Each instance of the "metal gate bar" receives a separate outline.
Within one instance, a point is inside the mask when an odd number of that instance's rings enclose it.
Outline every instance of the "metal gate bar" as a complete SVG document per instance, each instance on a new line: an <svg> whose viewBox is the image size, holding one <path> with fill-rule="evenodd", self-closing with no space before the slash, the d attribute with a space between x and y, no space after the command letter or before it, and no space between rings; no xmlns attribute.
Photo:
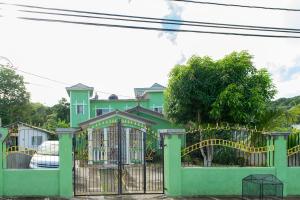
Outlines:
<svg viewBox="0 0 300 200"><path fill-rule="evenodd" d="M100 129L86 130L80 134L74 136L73 145L74 155L73 178L74 196L81 196L98 195L129 194L164 193L163 142L161 137L161 144L157 147L157 137L151 138L145 131L123 126L120 119L109 127ZM154 145L153 149L147 147L147 141L154 139ZM152 158L149 158L149 151L152 151Z"/></svg>

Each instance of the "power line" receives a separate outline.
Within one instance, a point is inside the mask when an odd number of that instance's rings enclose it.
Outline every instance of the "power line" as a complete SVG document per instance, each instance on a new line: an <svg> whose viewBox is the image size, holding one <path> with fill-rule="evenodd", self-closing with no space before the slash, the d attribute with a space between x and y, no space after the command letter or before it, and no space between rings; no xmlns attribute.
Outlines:
<svg viewBox="0 0 300 200"><path fill-rule="evenodd" d="M1 67L12 70L21 72L22 73L30 75L43 79L54 82L60 84L65 85L63 86L68 86L72 85L72 84L56 80L43 76L29 72L23 70L17 69L19 68L13 67L13 68L5 66L0 64ZM44 87L51 87L48 85L37 84L35 83L29 82L25 82L25 84L29 84ZM94 91L102 94L106 94L110 95L115 93L106 92L98 90ZM130 98L134 98L131 96L124 95L120 94L117 94L118 96L123 97ZM8 58L4 57L5 58L7 59ZM1 59L1 55L0 57ZM12 66L14 66L13 64Z"/></svg>
<svg viewBox="0 0 300 200"><path fill-rule="evenodd" d="M212 25L229 26L236 27L255 28L282 30L299 31L300 29L289 28L281 27L258 26L248 25L237 24L219 23L197 21L181 20L171 19L167 19L151 17L138 16L119 14L111 13L95 12L78 10L64 9L48 7L37 6L20 4L12 4L2 3L2 4L15 6L19 7L30 8L45 10L59 11L64 12L68 12L84 14L99 15L116 17L120 17L138 19L153 20L169 22L188 23L203 24Z"/></svg>
<svg viewBox="0 0 300 200"><path fill-rule="evenodd" d="M8 69L12 69L12 70L16 71L29 75L37 77L43 79L53 82L64 85L70 85L70 84L60 81L56 80L40 75L29 72L22 70L19 69L15 67L13 68L8 67L4 65L0 65L3 67Z"/></svg>
<svg viewBox="0 0 300 200"><path fill-rule="evenodd" d="M209 34L222 35L241 36L254 37L275 38L295 38L299 39L300 37L300 36L286 35L277 35L257 34L240 33L230 32L226 32L206 31L197 30L181 29L161 28L142 26L123 25L115 24L95 23L87 22L71 21L63 20L39 18L23 17L17 17L20 19L32 21L33 21L54 22L83 25L95 26L108 27L122 28L129 29L150 30L157 31L176 32L195 33Z"/></svg>
<svg viewBox="0 0 300 200"><path fill-rule="evenodd" d="M236 7L244 8L259 9L281 11L288 11L299 12L300 10L300 9L285 8L275 7L258 6L252 5L233 4L223 3L211 2L205 1L187 0L169 0L172 1L180 2L191 3L199 4L214 5L219 6Z"/></svg>
<svg viewBox="0 0 300 200"><path fill-rule="evenodd" d="M146 20L134 19L128 18L130 19L125 18L113 17L103 17L86 15L70 14L61 13L53 12L46 12L27 10L19 10L19 11L27 13L43 14L52 15L66 16L73 17L89 18L100 19L104 19L120 21L133 22L147 23L164 24L176 25L191 26L198 27L215 28L228 29L247 30L264 31L275 32L296 33L300 33L300 29L296 29L293 31L282 29L272 29L252 28L237 27L218 25L205 25L200 22L187 23L183 22L173 22L161 19L161 21Z"/></svg>

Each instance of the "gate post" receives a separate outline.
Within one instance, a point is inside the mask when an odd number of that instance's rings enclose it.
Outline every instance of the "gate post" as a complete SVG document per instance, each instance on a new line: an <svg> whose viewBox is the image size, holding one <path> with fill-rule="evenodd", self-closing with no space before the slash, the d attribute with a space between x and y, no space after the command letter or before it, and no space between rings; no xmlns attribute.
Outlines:
<svg viewBox="0 0 300 200"><path fill-rule="evenodd" d="M72 141L73 135L76 131L78 129L70 128L59 128L55 130L59 137L59 182L60 186L59 189L60 189L59 193L61 197L64 197L69 198L73 197L73 175L72 171L73 167L72 145Z"/></svg>
<svg viewBox="0 0 300 200"><path fill-rule="evenodd" d="M5 128L1 128L0 126L0 197L3 196L3 186L4 182L3 175L3 163L4 157L3 157L5 152L3 152L3 142L5 139L8 133L8 130Z"/></svg>
<svg viewBox="0 0 300 200"><path fill-rule="evenodd" d="M287 146L287 137L288 137L290 133L288 132L274 132L270 135L274 138L274 143L275 147L274 152L274 164L276 172L275 171L276 174L275 175L282 181L284 185L283 190L283 196L287 196L287 175L288 165Z"/></svg>
<svg viewBox="0 0 300 200"><path fill-rule="evenodd" d="M164 129L159 132L164 135L164 175L165 179L164 184L165 182L164 188L165 194L169 196L180 196L181 194L181 136L185 133L185 129Z"/></svg>

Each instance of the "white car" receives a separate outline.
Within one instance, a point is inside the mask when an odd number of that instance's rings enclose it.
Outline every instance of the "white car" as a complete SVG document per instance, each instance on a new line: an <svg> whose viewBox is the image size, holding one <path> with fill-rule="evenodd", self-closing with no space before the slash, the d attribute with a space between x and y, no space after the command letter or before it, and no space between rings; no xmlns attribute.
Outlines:
<svg viewBox="0 0 300 200"><path fill-rule="evenodd" d="M31 159L29 166L29 167L33 169L42 168L58 168L59 166L59 142L57 141L45 141L39 146L37 152L35 153Z"/></svg>

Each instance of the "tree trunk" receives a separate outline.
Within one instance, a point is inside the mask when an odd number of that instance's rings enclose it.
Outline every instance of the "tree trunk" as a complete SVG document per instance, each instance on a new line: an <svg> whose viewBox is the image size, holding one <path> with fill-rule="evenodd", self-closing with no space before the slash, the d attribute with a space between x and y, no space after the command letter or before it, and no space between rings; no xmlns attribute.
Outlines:
<svg viewBox="0 0 300 200"><path fill-rule="evenodd" d="M207 152L207 167L211 167L212 165L214 147L212 146L208 146L207 148L206 146Z"/></svg>
<svg viewBox="0 0 300 200"><path fill-rule="evenodd" d="M214 147L212 146L209 146L205 147L200 149L201 154L203 158L204 167L211 167L212 165L213 155L214 151ZM203 140L203 136L200 132L200 141L202 141ZM205 153L204 149L205 148L206 152Z"/></svg>

